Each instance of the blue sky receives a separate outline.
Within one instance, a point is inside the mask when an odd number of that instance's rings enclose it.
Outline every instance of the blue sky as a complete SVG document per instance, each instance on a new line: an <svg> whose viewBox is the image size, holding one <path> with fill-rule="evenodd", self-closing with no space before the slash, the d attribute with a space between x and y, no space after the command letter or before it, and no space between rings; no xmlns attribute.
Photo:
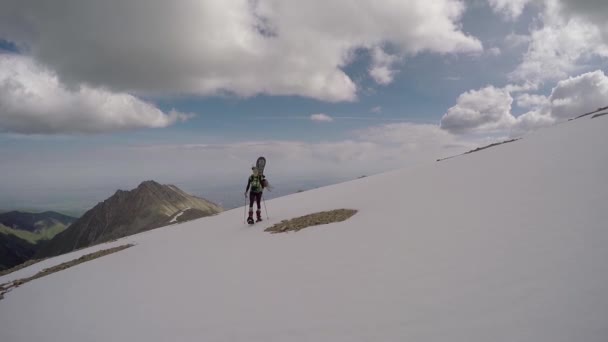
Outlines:
<svg viewBox="0 0 608 342"><path fill-rule="evenodd" d="M274 197L302 189L427 162L502 138L524 135L602 105L608 88L605 72L608 56L608 27L598 13L608 14L608 4L562 0L439 0L431 6L427 1L365 1L355 4L345 1L276 2L271 0L185 1L179 4L126 0L116 8L102 2L59 1L52 7L12 0L0 16L0 192L0 209L26 208L83 211L119 188L130 188L147 179L177 184L188 191L234 207L250 165L259 154L269 157L269 171L278 187Z"/></svg>

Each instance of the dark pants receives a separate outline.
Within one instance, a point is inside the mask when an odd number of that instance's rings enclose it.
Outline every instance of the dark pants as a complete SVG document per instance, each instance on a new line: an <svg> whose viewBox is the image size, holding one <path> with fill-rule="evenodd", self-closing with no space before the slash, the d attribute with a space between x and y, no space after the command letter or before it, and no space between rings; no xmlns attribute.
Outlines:
<svg viewBox="0 0 608 342"><path fill-rule="evenodd" d="M262 192L257 193L255 192L250 192L249 196L250 202L250 209L254 208L253 207L254 201L257 203L257 209L260 210L261 206Z"/></svg>

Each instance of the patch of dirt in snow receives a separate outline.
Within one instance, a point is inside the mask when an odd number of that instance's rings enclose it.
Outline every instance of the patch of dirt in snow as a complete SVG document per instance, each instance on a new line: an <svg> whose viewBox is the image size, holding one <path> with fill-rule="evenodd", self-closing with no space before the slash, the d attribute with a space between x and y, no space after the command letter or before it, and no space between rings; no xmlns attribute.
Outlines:
<svg viewBox="0 0 608 342"><path fill-rule="evenodd" d="M266 232L275 233L279 233L292 231L296 231L313 226L345 221L357 213L357 210L349 209L336 209L338 210L325 211L311 214L289 220L284 220L280 223L266 229L265 230Z"/></svg>
<svg viewBox="0 0 608 342"><path fill-rule="evenodd" d="M127 244L116 247L99 251L85 255L73 260L51 267L45 269L30 277L19 279L6 283L0 284L0 300L3 299L5 294L22 285L28 282L48 275L53 273L58 272L77 265L92 260L114 253L118 252L133 246L133 244Z"/></svg>

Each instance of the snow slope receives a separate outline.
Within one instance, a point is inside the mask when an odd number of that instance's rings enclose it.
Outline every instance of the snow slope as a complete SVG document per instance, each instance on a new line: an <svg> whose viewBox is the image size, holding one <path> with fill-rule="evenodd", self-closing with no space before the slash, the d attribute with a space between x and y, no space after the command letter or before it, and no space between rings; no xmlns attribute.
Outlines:
<svg viewBox="0 0 608 342"><path fill-rule="evenodd" d="M392 172L266 201L271 220L250 228L244 224L242 207L216 216L163 228L123 239L138 244L131 248L37 280L16 289L0 302L0 341L335 341L455 341L604 342L608 340L608 118L584 118L538 132L519 141L417 168ZM340 208L359 209L359 213L345 222L306 229L296 233L270 235L262 230L273 223L317 211ZM75 256L106 247L99 246L71 254ZM35 273L36 265L19 273Z"/></svg>

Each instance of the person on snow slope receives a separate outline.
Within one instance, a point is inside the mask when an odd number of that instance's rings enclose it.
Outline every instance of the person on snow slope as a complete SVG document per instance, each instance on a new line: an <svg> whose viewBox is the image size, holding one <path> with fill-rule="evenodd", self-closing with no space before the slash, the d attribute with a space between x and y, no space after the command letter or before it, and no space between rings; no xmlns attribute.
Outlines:
<svg viewBox="0 0 608 342"><path fill-rule="evenodd" d="M252 165L252 175L249 177L245 192L246 198L249 191L249 215L247 220L249 223L253 223L253 206L255 200L257 207L256 214L257 218L257 222L262 221L261 212L261 202L264 189L267 183L264 175L259 173L256 167Z"/></svg>

